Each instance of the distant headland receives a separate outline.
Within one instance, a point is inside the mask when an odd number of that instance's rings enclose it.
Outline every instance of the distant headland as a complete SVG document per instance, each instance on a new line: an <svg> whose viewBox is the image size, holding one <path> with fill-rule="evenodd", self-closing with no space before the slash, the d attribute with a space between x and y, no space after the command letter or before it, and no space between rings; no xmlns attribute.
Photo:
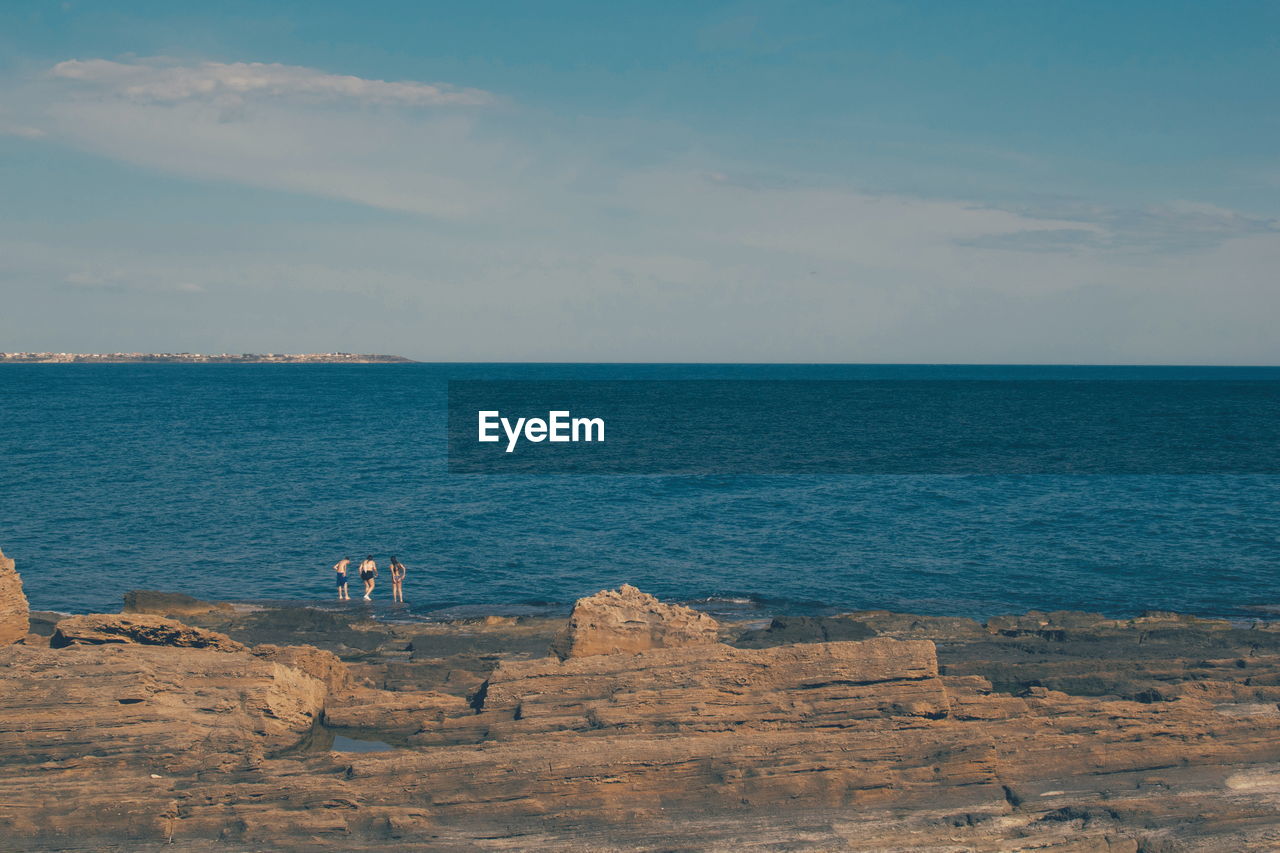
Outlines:
<svg viewBox="0 0 1280 853"><path fill-rule="evenodd" d="M293 364L368 364L413 363L412 359L394 355L376 354L360 354L340 352L291 354L281 353L202 354L196 353L159 353L119 352L113 353L9 352L0 353L0 363L166 363L189 364L197 363L242 364L252 363Z"/></svg>

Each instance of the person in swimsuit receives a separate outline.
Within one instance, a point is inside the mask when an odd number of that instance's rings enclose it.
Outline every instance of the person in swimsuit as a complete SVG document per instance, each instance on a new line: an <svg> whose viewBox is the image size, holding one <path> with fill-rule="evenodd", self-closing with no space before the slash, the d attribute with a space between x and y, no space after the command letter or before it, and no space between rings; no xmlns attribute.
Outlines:
<svg viewBox="0 0 1280 853"><path fill-rule="evenodd" d="M338 600L349 600L347 570L350 561L350 557L345 557L335 564L333 568L336 573L337 594Z"/></svg>
<svg viewBox="0 0 1280 853"><path fill-rule="evenodd" d="M378 571L375 563L370 555L367 555L364 561L360 564L359 571L360 577L364 585L364 600L371 600L371 594L375 585L375 581Z"/></svg>
<svg viewBox="0 0 1280 853"><path fill-rule="evenodd" d="M406 571L405 566L393 555L390 561L390 569L393 587L393 601L403 603L404 599L402 586Z"/></svg>

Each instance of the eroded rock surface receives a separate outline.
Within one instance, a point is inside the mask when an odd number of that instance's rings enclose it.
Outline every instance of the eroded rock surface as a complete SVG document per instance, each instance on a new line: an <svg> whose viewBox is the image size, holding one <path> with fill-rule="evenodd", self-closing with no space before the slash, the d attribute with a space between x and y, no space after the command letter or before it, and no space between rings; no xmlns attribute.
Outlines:
<svg viewBox="0 0 1280 853"><path fill-rule="evenodd" d="M226 602L208 602L185 594L146 590L136 590L126 593L122 613L146 613L174 617L183 617L213 612L232 613L234 608Z"/></svg>
<svg viewBox="0 0 1280 853"><path fill-rule="evenodd" d="M1280 633L1271 622L1243 625L1163 613L1119 621L1089 614L1039 613L980 622L873 611L781 623L742 637L735 649L695 631L696 643L637 650L601 643L610 653L546 658L547 643L565 624L553 619L462 620L429 626L362 621L352 615L270 610L254 614L208 612L189 617L253 647L247 653L115 643L42 650L16 644L0 652L0 838L18 849L262 849L285 850L610 850L627 849L945 851L1060 853L1271 850L1280 845ZM388 741L398 748L369 754L332 752L324 739L304 737L320 713L350 736ZM652 623L640 618L620 635L653 635ZM287 636L286 625L298 626L290 647L257 644ZM876 636L831 642L833 633Z"/></svg>
<svg viewBox="0 0 1280 853"><path fill-rule="evenodd" d="M446 742L460 738L511 739L541 732L577 732L597 734L613 730L652 733L732 731L744 727L842 727L870 718L943 717L949 712L949 700L939 679L933 643L879 639L860 642L824 643L746 651L719 644L655 650L639 655L598 655L562 661L555 658L500 664L475 699L479 715L442 720L437 726L425 725L418 743Z"/></svg>
<svg viewBox="0 0 1280 853"><path fill-rule="evenodd" d="M244 652L245 646L218 632L190 626L168 618L146 614L89 614L67 617L59 621L50 640L50 647L59 648L74 645L131 644L192 648L231 652Z"/></svg>
<svg viewBox="0 0 1280 853"><path fill-rule="evenodd" d="M347 665L333 653L310 646L278 646L271 644L262 644L251 649L252 654L259 658L276 662L293 668L315 678L325 685L327 690L333 694L349 690L353 685L353 680Z"/></svg>
<svg viewBox="0 0 1280 853"><path fill-rule="evenodd" d="M0 646L16 643L25 638L29 631L28 610L28 603L23 591L21 579L15 569L15 562L0 551Z"/></svg>
<svg viewBox="0 0 1280 853"><path fill-rule="evenodd" d="M475 713L471 703L457 695L431 691L389 691L364 688L358 688L349 692L332 695L326 708L326 725L342 728L357 728L398 735L414 735L449 718L474 719Z"/></svg>
<svg viewBox="0 0 1280 853"><path fill-rule="evenodd" d="M682 647L715 643L719 635L719 625L712 617L684 606L663 604L656 598L630 585L624 585L617 590L607 590L579 600L575 604L567 626L555 639L551 648L552 653L563 659L606 654L633 653L662 648Z"/></svg>
<svg viewBox="0 0 1280 853"><path fill-rule="evenodd" d="M824 617L789 616L773 618L766 628L751 629L742 633L735 644L744 648L762 648L787 644L852 640L858 640L875 636L876 632L863 623L852 619L836 617Z"/></svg>
<svg viewBox="0 0 1280 853"><path fill-rule="evenodd" d="M322 711L326 690L319 681L299 671L240 652L229 653L204 649L115 644L49 649L15 646L0 650L4 689L0 690L0 764L7 766L108 759L168 767L168 772L213 766L237 766L294 743L311 727Z"/></svg>

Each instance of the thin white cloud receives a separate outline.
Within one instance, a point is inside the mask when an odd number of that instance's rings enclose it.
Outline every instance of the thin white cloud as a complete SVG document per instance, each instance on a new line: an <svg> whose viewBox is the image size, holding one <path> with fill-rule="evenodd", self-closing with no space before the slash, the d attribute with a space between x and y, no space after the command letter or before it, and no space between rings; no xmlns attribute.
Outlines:
<svg viewBox="0 0 1280 853"><path fill-rule="evenodd" d="M512 174L523 167L526 157L505 138L482 140L474 131L482 116L496 111L473 108L500 103L490 92L444 84L374 80L273 63L178 62L164 57L131 60L73 59L58 63L36 78L23 81L10 88L15 120L45 129L49 141L168 173L306 193L385 209L457 219L472 219L478 211L508 209Z"/></svg>
<svg viewBox="0 0 1280 853"><path fill-rule="evenodd" d="M1227 239L1274 230L1276 224L1221 208L1188 202L1158 207L1126 209L1071 203L1016 207L861 192L818 176L808 181L770 171L728 171L714 163L660 164L637 170L608 163L607 155L569 133L541 128L527 139L505 122L506 111L434 108L497 103L489 92L440 84L371 80L276 63L179 62L165 57L127 60L73 59L56 64L44 76L42 86L14 99L31 107L21 124L47 128L49 140L174 174L308 193L384 209L478 223L523 222L525 227L558 226L568 231L612 213L631 216L633 233L701 235L705 245L726 244L918 269L953 264L955 247L1030 253L1094 251L1171 251L1209 247ZM594 174L591 187L574 177ZM358 109L374 103L386 109Z"/></svg>
<svg viewBox="0 0 1280 853"><path fill-rule="evenodd" d="M116 287L120 283L116 275L104 275L96 272L76 271L65 275L64 282L68 285L79 288L98 289Z"/></svg>
<svg viewBox="0 0 1280 853"><path fill-rule="evenodd" d="M159 273L133 264L131 269L120 266L96 269L81 268L68 273L62 277L62 284L67 288L83 292L121 293L130 292L158 292L205 293L205 286L189 280L171 282L171 273Z"/></svg>
<svg viewBox="0 0 1280 853"><path fill-rule="evenodd" d="M0 135L4 135L13 136L26 139L38 139L46 135L45 131L35 127L21 125L17 126L0 126Z"/></svg>
<svg viewBox="0 0 1280 853"><path fill-rule="evenodd" d="M198 345L180 336L210 328L211 348L386 349L426 358L547 359L1065 361L1276 361L1276 345L1268 321L1280 308L1270 272L1280 261L1280 236L1273 221L1193 202L1119 207L1069 200L1016 204L865 191L837 177L759 163L733 163L699 152L629 161L610 149L619 127L532 111L465 108L430 92L472 92L420 83L391 84L272 64L181 63L153 60L73 60L36 79L0 82L12 97L4 119L46 130L48 142L169 174L300 193L416 215L380 218L375 223L219 222L216 231L182 221L146 229L94 222L75 227L32 220L0 237L0 277L33 315L60 301L82 306L81 328L131 328L134 309L150 312L129 345L113 341L108 348L165 349L176 345L150 336L165 328L187 349ZM626 139L644 141L645 125L627 124ZM19 348L42 348L34 336Z"/></svg>
<svg viewBox="0 0 1280 853"><path fill-rule="evenodd" d="M1251 235L1280 233L1280 220L1252 215L1211 204L1180 200L1137 208L1066 205L1057 207L1057 216L1064 222L1059 230L1036 233L986 234L965 242L970 246L1036 252L1066 252L1092 249L1128 252L1182 253L1210 248L1230 239L1237 239ZM1053 207L1041 207L1019 211L1025 215L1043 218L1052 215Z"/></svg>
<svg viewBox="0 0 1280 853"><path fill-rule="evenodd" d="M493 102L494 96L482 90L411 81L388 81L327 73L316 69L273 63L229 63L209 62L187 65L162 58L145 58L127 62L102 59L68 60L57 64L48 72L53 78L75 82L114 96L138 102L171 103L192 100L218 100L266 97L314 100L346 100L363 103L409 106L479 106Z"/></svg>

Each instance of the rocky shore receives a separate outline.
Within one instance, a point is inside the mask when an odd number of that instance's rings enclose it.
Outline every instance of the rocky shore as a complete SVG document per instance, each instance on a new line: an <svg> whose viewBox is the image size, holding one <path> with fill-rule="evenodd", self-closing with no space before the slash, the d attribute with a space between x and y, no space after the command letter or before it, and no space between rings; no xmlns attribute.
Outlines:
<svg viewBox="0 0 1280 853"><path fill-rule="evenodd" d="M249 608L148 591L129 594L123 613L74 616L28 612L12 562L0 558L0 838L14 850L364 850L369 849L1081 851L1235 851L1280 849L1280 623L1237 624L1168 613L1118 620L1085 613L1031 613L979 622L872 611L750 625L724 623L626 587L580 600L569 619L487 617L439 624L387 624L307 607Z"/></svg>

